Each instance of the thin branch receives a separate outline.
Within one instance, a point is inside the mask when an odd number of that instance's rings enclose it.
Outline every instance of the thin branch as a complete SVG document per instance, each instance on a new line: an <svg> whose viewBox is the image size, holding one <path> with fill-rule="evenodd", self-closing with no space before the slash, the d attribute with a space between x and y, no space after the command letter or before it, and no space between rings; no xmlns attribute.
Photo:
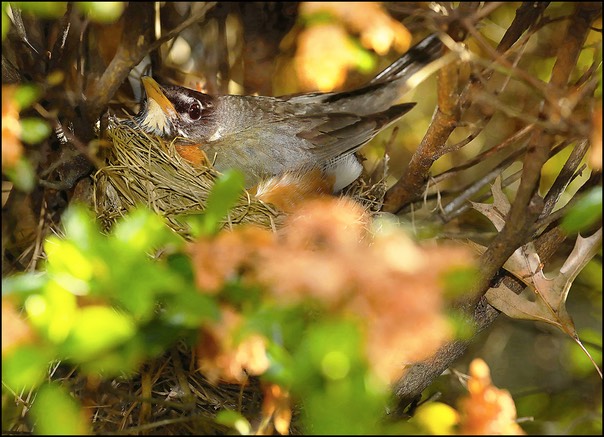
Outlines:
<svg viewBox="0 0 604 437"><path fill-rule="evenodd" d="M484 294L503 264L515 250L532 237L535 223L544 207L537 192L542 166L546 161L555 137L540 128L536 128L531 131L528 150L525 156L520 185L503 229L493 240L481 258L481 277L473 291L474 296L468 302L460 304L476 327L477 333L486 328L496 319L499 313L487 303ZM445 345L430 358L420 363L413 364L406 373L396 384L394 390L400 402L396 414L400 416L408 405L420 396L423 390L455 360L465 352L470 342L455 341ZM566 57L575 61L593 21L601 12L592 4L581 3L576 6L575 13L568 24L565 38L557 53L558 58ZM535 245L541 260L545 262L558 248L567 237L558 228L554 228L538 236ZM533 15L529 21L520 20L518 14L506 33L498 50L503 47L503 41L509 47L517 40L524 31L532 27L542 11ZM554 67L556 71L548 88L565 89L572 68L566 62L558 61ZM554 123L561 119L554 113L549 113L550 121ZM546 102L552 104L552 98L544 96L544 107ZM526 3L522 6L528 9L530 3ZM506 276L505 281L514 281ZM543 10L547 4L540 4ZM541 113L545 115L543 107Z"/></svg>
<svg viewBox="0 0 604 437"><path fill-rule="evenodd" d="M562 194L575 177L578 168L589 147L589 141L584 140L574 147L571 153L550 189L545 197L544 207L539 219L542 219L551 213L560 198Z"/></svg>
<svg viewBox="0 0 604 437"><path fill-rule="evenodd" d="M182 30L203 19L208 11L215 6L216 2L208 2L198 12L187 19L156 41L151 42L151 37L153 26L153 18L150 14L154 8L140 8L139 4L132 3L126 10L124 17L128 22L128 14L136 14L137 20L131 20L132 26L126 26L122 42L119 47L117 52L110 64L98 81L89 86L86 93L87 97L87 115L90 120L95 120L108 103L131 70L142 61L145 56L162 45L166 41L179 34ZM141 19L141 11L147 12ZM135 29L134 24L140 26Z"/></svg>
<svg viewBox="0 0 604 437"><path fill-rule="evenodd" d="M500 143L481 153L472 159L463 164L445 171L437 175L432 178L433 182L439 183L453 176L462 171L481 163L486 159L498 152L506 148L532 131L535 126L534 124L530 124L516 132Z"/></svg>
<svg viewBox="0 0 604 437"><path fill-rule="evenodd" d="M521 181L502 230L494 239L482 256L482 266L480 278L476 285L473 298L466 303L471 306L476 303L488 288L490 280L493 276L517 248L524 244L531 238L534 224L543 211L544 205L543 200L537 193L540 181L541 168L549 158L549 153L554 141L553 135L538 128L533 132L523 164L523 171ZM567 27L566 36L558 50L556 62L554 66L550 83L550 87L557 90L565 88L568 81L574 65L570 66L568 60L576 61L581 50L591 23L598 15L593 13L593 6L581 3L576 5L576 12ZM559 120L559 113L555 111L550 111L549 115L552 122Z"/></svg>
<svg viewBox="0 0 604 437"><path fill-rule="evenodd" d="M461 97L453 86L452 79L457 77L453 70L456 66L450 65L439 72L438 97L438 106L427 131L419 146L413 155L405 173L387 192L384 201L384 211L396 213L400 211L406 204L417 200L428 177L429 171L433 163L440 155L447 140L460 121L461 113L461 108L465 107L463 95L468 96L474 95L483 85L478 82L473 82L466 89ZM520 38L523 33L535 24L548 3L526 2L518 10L514 20L506 32L493 57L497 59L501 56ZM470 31L475 30L470 18L463 21ZM538 83L534 85L541 90L545 88ZM507 65L513 70L513 66L508 61ZM485 77L490 79L490 73ZM489 47L490 52L494 51Z"/></svg>

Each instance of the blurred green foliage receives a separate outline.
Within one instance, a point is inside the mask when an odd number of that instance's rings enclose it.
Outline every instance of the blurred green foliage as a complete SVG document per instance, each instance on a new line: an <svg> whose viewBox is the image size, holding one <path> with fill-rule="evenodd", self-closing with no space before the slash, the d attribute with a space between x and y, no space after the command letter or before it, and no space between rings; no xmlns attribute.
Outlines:
<svg viewBox="0 0 604 437"><path fill-rule="evenodd" d="M88 420L75 399L71 397L64 387L56 383L47 383L40 387L37 393L36 402L33 404L31 413L36 423L36 433L43 435L79 435L90 434L90 426Z"/></svg>
<svg viewBox="0 0 604 437"><path fill-rule="evenodd" d="M598 186L593 188L579 196L577 201L570 209L564 217L562 221L561 226L566 232L570 234L582 231L602 220L602 187Z"/></svg>
<svg viewBox="0 0 604 437"><path fill-rule="evenodd" d="M48 259L38 272L3 278L3 296L16 299L36 334L34 341L20 345L3 357L3 392L15 395L25 388L36 388L37 396L31 411L37 434L80 434L90 431L77 401L68 394L69 387L47 382L50 364L61 361L78 366L81 372L104 377L133 374L145 360L164 353L167 348L183 338L194 344L198 330L205 322L220 319L219 303L223 300L241 309L246 318L240 337L259 332L271 340L268 346L270 367L262 379L289 387L294 397L304 405L303 425L311 433L442 433L450 431L452 410L433 403L418 411L417 425L377 423L390 399L388 387L373 379L360 352L363 336L353 321L317 315L317 308L281 307L261 300L260 292L233 281L217 297L200 293L195 284L193 269L183 241L166 226L162 219L141 207L120 221L107 236L99 230L91 213L80 207L72 207L63 218L66 235L50 237L44 245ZM552 373L540 368L545 360L535 354L526 334L514 338L508 325L491 333L493 337L478 351L467 355L495 356L491 363L500 363L498 384L504 387L516 379L534 393L514 395L520 417L530 416L537 419L522 425L528 433L602 434L601 399L592 395L600 380L594 379L593 367L575 344L564 339L557 360L568 366L576 379L563 379L564 385L549 392L544 386L531 386L521 377L529 369L553 380ZM196 236L214 236L240 192L242 181L234 172L218 182L203 215L186 218ZM599 187L583 194L564 217L563 226L568 233L582 232L601 219L602 193ZM591 288L588 293L572 290L593 310L601 311L601 264L592 261L578 279ZM110 22L120 18L125 2L76 2L73 6L93 21ZM482 33L498 42L514 16L518 3L499 7L486 23ZM17 2L23 12L56 19L64 14L67 2ZM23 158L15 168L5 172L20 190L30 191L35 183L35 172L30 162ZM404 139L398 139L412 149L421 140L427 121L412 113L403 120ZM49 124L40 119L24 118L24 141L34 145L50 134ZM21 112L30 108L43 94L35 85L21 85L14 96ZM595 360L601 363L602 332L588 327L578 331ZM555 59L545 55L531 58L528 72L547 82ZM239 413L225 410L216 421L244 434L252 427ZM474 273L461 271L451 274L449 291L454 295L464 290ZM567 156L563 154L544 169L543 180L553 180ZM366 71L377 63L369 51L358 48L359 69ZM474 334L461 317L451 316L461 340ZM11 24L7 14L8 2L2 2L2 35L3 41ZM553 3L548 13L569 14L572 3ZM593 61L593 53L582 51L579 66L586 69ZM10 403L3 405L3 430L5 417L13 414ZM433 109L432 101L422 94L415 99ZM510 360L523 356L521 365ZM528 100L521 91L513 96ZM601 80L596 94L601 96ZM432 83L426 93L434 93Z"/></svg>
<svg viewBox="0 0 604 437"><path fill-rule="evenodd" d="M255 290L233 283L217 296L202 294L195 286L191 263L184 240L172 231L159 216L144 208L136 209L116 223L109 234L102 234L89 210L77 205L69 208L63 217L64 235L48 237L44 247L48 258L40 273L23 273L3 279L3 296L15 300L24 310L23 314L34 331L34 340L17 346L4 356L2 369L4 390L14 393L35 388L39 393L31 414L36 422L35 433L74 433L82 431L82 410L77 401L68 395L69 385L47 384L49 365L58 361L78 366L82 374L106 378L134 374L145 360L163 353L180 339L187 339L193 346L198 331L207 321L220 320L219 302L229 302L243 311L246 322L238 335L243 339L252 333L261 333L271 340L268 349L270 366L262 380L279 384L292 392L293 397L304 404L303 425L314 433L367 433L399 429L397 424L386 425L377 423L389 401L389 387L372 376L363 353L363 337L356 322L321 313L318 307L304 304L285 307L261 300ZM211 234L223 220L235 195L239 193L242 181L240 175L228 174L220 180L201 222L204 235ZM225 413L217 421L242 431L246 426L241 416Z"/></svg>
<svg viewBox="0 0 604 437"><path fill-rule="evenodd" d="M13 167L8 168L2 171L14 185L18 189L24 192L31 192L35 186L36 182L36 173L30 161L25 156L21 156Z"/></svg>
<svg viewBox="0 0 604 437"><path fill-rule="evenodd" d="M190 228L193 236L210 236L216 234L221 228L220 223L237 201L239 196L243 194L244 186L244 176L241 172L234 169L231 169L224 172L219 180L217 180L207 200L204 215L195 215L186 217L186 222Z"/></svg>

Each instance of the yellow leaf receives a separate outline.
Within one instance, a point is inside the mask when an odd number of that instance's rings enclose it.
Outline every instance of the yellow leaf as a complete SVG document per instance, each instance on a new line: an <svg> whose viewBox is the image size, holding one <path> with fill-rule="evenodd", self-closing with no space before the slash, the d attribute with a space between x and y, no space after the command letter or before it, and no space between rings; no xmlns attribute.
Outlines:
<svg viewBox="0 0 604 437"><path fill-rule="evenodd" d="M423 405L418 408L413 418L426 432L433 435L454 434L454 428L459 422L459 413L453 408L447 404L436 402L432 402Z"/></svg>

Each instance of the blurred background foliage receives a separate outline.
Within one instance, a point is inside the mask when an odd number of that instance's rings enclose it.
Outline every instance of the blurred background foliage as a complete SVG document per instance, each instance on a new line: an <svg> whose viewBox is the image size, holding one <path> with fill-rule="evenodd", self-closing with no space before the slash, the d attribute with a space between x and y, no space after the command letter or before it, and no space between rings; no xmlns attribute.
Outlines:
<svg viewBox="0 0 604 437"><path fill-rule="evenodd" d="M473 340L468 352L427 389L411 420L387 417L395 407L390 388L404 364L423 359L445 340L470 338L475 332L446 305L473 282L478 270L465 248L444 248L431 243L441 237L489 239L494 233L489 221L473 210L445 224L436 217L434 205L417 203L412 215L374 219L350 202L316 203L295 214L279 233L250 228L222 229L241 186L239 174L230 172L217 181L204 214L187 219L196 241L191 244L174 233L162 218L142 207L121 218L108 233L99 228L91 211L90 171L101 163L106 142L95 126L105 110L135 112L141 96L140 75L151 70L165 81L213 93L276 95L309 91L345 90L366 82L423 37L460 18L458 5L431 3L140 3L140 9L123 2L2 2L3 73L2 108L3 228L2 338L3 432L65 433L331 433L474 433L583 434L602 434L602 382L584 353L571 339L546 325L502 317ZM439 158L431 168L434 176L461 165L517 132L542 99L528 81L500 74L489 86L506 92L477 95L464 122L449 139L452 144L466 140L488 116L493 118L468 145ZM434 74L401 98L418 103L415 109L361 150L369 173L389 155L387 185L399 179L425 133L437 103L437 80ZM602 359L602 248L573 283L566 305L581 338L600 368ZM544 24L525 44L515 67L542 81L549 81L565 24L575 8L570 1L548 4ZM600 77L594 92L577 110L577 119L585 120L592 148L584 161L590 170L601 171L601 17L590 31L573 73L572 81L594 69ZM566 187L555 209L571 204L560 224L570 236L591 234L601 224L602 184L574 196L591 175L586 169ZM497 3L475 23L483 39L495 47L511 24L521 3ZM500 153L438 185L443 194L472 183L506 155ZM542 169L541 190L552 186L571 152L570 146L552 157ZM478 66L490 53L471 36L465 42ZM572 248L570 243L546 265L554 272ZM132 59L166 34L165 40L135 63ZM471 66L460 64L460 81L471 81ZM503 170L504 178L516 174L519 162ZM519 182L512 182L504 190L512 199ZM132 61L126 73L115 59Z"/></svg>

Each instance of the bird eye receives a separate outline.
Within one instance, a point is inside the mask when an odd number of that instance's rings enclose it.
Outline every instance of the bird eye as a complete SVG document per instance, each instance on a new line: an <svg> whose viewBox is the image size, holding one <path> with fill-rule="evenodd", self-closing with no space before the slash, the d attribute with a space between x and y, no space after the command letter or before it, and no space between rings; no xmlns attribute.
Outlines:
<svg viewBox="0 0 604 437"><path fill-rule="evenodd" d="M201 116L202 109L200 104L198 103L200 102L196 102L192 103L188 110L188 114L191 119L194 120L198 120Z"/></svg>

